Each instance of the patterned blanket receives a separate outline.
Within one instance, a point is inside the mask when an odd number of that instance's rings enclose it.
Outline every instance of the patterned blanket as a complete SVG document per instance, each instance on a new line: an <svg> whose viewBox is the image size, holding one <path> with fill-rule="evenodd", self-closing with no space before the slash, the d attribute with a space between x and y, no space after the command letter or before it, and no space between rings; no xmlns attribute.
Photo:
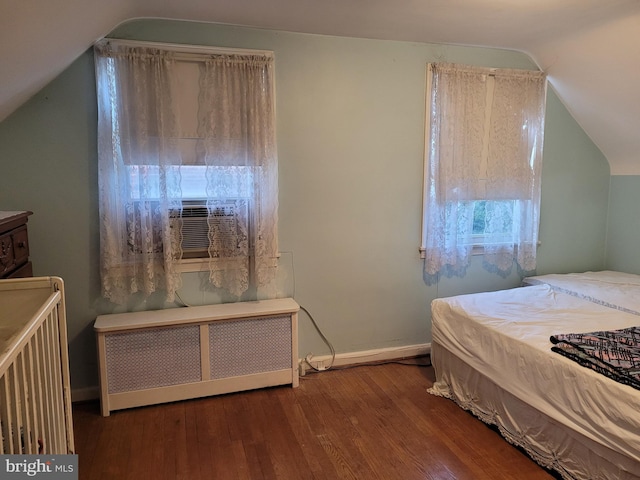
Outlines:
<svg viewBox="0 0 640 480"><path fill-rule="evenodd" d="M575 334L560 334L551 336L550 339L553 344L552 351L561 354L585 367L590 368L621 383L640 389L640 327L631 327L626 329Z"/></svg>

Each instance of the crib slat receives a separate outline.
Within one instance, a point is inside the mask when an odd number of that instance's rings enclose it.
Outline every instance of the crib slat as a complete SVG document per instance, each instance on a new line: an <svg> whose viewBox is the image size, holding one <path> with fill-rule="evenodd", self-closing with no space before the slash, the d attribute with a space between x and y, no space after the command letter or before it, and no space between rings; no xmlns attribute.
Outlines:
<svg viewBox="0 0 640 480"><path fill-rule="evenodd" d="M58 450L64 447L65 443L64 438L64 409L62 405L62 392L60 368L52 369L52 391L53 401L51 406L52 412L52 417L54 422L55 442L55 449ZM50 351L50 363L53 365L60 365L60 358L58 345L59 341L58 326L57 320L54 311L45 320L49 328L49 338L48 343Z"/></svg>
<svg viewBox="0 0 640 480"><path fill-rule="evenodd" d="M2 438L2 454L9 454L13 452L13 446L12 427L11 408L12 400L7 374L5 373L0 379L0 398L1 402L0 407L0 419Z"/></svg>
<svg viewBox="0 0 640 480"><path fill-rule="evenodd" d="M33 353L30 339L25 346L23 358L25 379L25 390L26 394L25 399L25 417L27 420L29 426L27 430L29 440L27 450L29 454L37 454L37 427L35 422L36 400L35 402L34 392L35 388L33 374Z"/></svg>
<svg viewBox="0 0 640 480"><path fill-rule="evenodd" d="M17 380L16 369L16 365L14 362L9 368L7 374L8 374L11 400L10 422L11 428L10 436L12 439L12 447L11 454L22 454L21 439L22 424L20 412L21 408Z"/></svg>
<svg viewBox="0 0 640 480"><path fill-rule="evenodd" d="M55 417L55 407L56 397L55 392L54 377L52 369L52 353L50 323L46 320L43 324L44 345L45 363L45 373L46 397L44 405L47 410L46 414L48 419L49 427L49 434L48 443L49 447L52 451L56 451L58 441L56 434L57 425Z"/></svg>
<svg viewBox="0 0 640 480"><path fill-rule="evenodd" d="M42 368L42 355L41 328L39 328L34 335L32 340L33 358L34 394L35 414L35 422L38 434L37 439L39 447L39 453L44 453L45 418L43 408L44 402Z"/></svg>
<svg viewBox="0 0 640 480"><path fill-rule="evenodd" d="M29 412L29 401L28 378L26 360L25 355L27 351L23 350L16 360L16 376L17 396L19 400L20 410L19 414L20 416L22 428L20 433L22 453L27 454L33 453L32 446L32 433Z"/></svg>

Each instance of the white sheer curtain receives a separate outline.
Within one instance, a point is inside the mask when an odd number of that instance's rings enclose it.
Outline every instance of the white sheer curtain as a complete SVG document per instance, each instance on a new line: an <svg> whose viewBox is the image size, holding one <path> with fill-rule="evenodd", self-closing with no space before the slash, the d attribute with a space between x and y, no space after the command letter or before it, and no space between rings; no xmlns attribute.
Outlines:
<svg viewBox="0 0 640 480"><path fill-rule="evenodd" d="M176 269L176 262L181 256L180 239L172 232L169 211L181 208L179 171L180 157L177 140L178 126L173 104L172 77L175 60L170 52L149 48L114 47L106 41L95 46L95 56L98 105L98 158L99 166L100 264L103 296L117 303L124 303L130 294L140 292L148 295L159 289L167 290L167 300L172 301L181 278Z"/></svg>
<svg viewBox="0 0 640 480"><path fill-rule="evenodd" d="M428 98L428 108L423 246L427 279L435 279L439 273L462 275L468 266L474 245L483 245L485 265L504 274L511 269L515 260L520 269L530 271L535 269L539 221L540 190L546 90L546 76L543 72L502 69L491 69L450 64L432 64L431 68L432 80Z"/></svg>
<svg viewBox="0 0 640 480"><path fill-rule="evenodd" d="M236 222L231 242L228 234L217 235L215 229L210 228L210 280L215 286L227 288L232 294L239 295L248 289L251 274L255 274L254 283L259 287L266 286L274 279L277 263L278 245L277 241L278 169L275 130L275 108L273 58L269 55L244 55L212 55L201 67L198 131L198 157L206 166L208 206L211 215L230 205L236 213Z"/></svg>
<svg viewBox="0 0 640 480"><path fill-rule="evenodd" d="M167 301L172 301L182 281L178 266L182 257L183 223L179 221L184 201L207 206L209 281L239 298L253 284L259 289L268 286L275 277L278 251L277 235L278 171L275 130L274 56L270 53L218 53L154 47L102 41L95 48L99 119L98 124L99 194L101 237L101 271L103 296L117 303L124 303L130 294L142 291L146 296L159 289L166 290ZM270 296L264 288L261 296Z"/></svg>

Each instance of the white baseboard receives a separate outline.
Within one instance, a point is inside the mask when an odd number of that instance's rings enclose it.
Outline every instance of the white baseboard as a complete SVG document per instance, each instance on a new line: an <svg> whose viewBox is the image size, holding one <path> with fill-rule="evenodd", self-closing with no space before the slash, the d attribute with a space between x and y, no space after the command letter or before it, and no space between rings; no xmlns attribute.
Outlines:
<svg viewBox="0 0 640 480"><path fill-rule="evenodd" d="M300 371L300 375L304 375L305 373L313 368L323 370L331 366L341 366L352 365L371 362L379 362L421 356L430 354L431 350L431 343L376 349L363 351L349 352L336 354L333 364L331 364L332 355L311 355L310 362L312 367L308 365L305 358L299 359Z"/></svg>
<svg viewBox="0 0 640 480"><path fill-rule="evenodd" d="M100 398L100 392L99 387L90 387L78 389L72 389L71 394L71 402L82 402L87 401L96 400Z"/></svg>
<svg viewBox="0 0 640 480"><path fill-rule="evenodd" d="M376 349L363 351L349 352L336 354L335 360L332 366L341 366L352 365L370 362L376 362L402 359L430 354L431 348L431 343L404 346ZM72 402L80 402L100 399L100 391L98 386L78 389L73 389L71 393L72 398ZM332 355L319 355L310 357L312 364L315 368L326 369L331 363ZM304 375L306 371L312 370L306 363L304 358L299 359L300 370L300 375Z"/></svg>

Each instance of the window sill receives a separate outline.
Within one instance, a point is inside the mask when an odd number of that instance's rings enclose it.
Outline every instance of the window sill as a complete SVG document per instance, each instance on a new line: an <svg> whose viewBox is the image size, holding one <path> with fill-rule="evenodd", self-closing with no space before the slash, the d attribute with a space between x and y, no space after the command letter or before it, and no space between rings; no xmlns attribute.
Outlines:
<svg viewBox="0 0 640 480"><path fill-rule="evenodd" d="M192 259L184 259L179 262L176 268L177 272L183 273L198 272L209 271L209 258L194 258Z"/></svg>
<svg viewBox="0 0 640 480"><path fill-rule="evenodd" d="M477 244L473 245L471 255L477 256L482 255L484 255L484 247L486 246ZM426 257L426 248L424 247L420 247L419 250L419 255L420 259L425 259ZM541 240L536 243L536 244L538 248L541 244Z"/></svg>
<svg viewBox="0 0 640 480"><path fill-rule="evenodd" d="M206 258L191 258L183 259L179 261L176 267L177 272L181 273L204 272L208 272L210 268L210 261L208 257ZM281 257L281 253L277 253L276 259L279 259Z"/></svg>
<svg viewBox="0 0 640 480"><path fill-rule="evenodd" d="M471 254L474 255L483 255L484 253L484 246L482 245L474 245ZM425 259L426 257L426 248L420 246L419 251L419 255L420 259Z"/></svg>

